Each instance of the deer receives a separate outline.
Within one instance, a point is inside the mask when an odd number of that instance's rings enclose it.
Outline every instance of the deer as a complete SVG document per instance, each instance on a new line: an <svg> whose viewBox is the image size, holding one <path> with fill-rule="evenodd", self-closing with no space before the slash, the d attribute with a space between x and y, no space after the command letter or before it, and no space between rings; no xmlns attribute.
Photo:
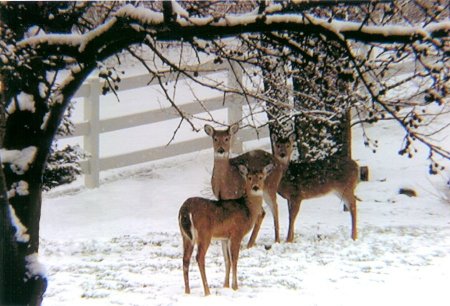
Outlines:
<svg viewBox="0 0 450 306"><path fill-rule="evenodd" d="M359 168L357 163L349 157L336 157L323 160L300 163L290 163L278 187L278 194L288 201L289 223L288 233L286 241L293 242L294 238L294 227L296 218L299 212L302 200L310 199L325 195L331 192L335 192L343 201L345 210L349 210L351 215L351 236L353 240L357 240L358 235L357 230L357 214L356 199L354 192L359 180Z"/></svg>
<svg viewBox="0 0 450 306"><path fill-rule="evenodd" d="M213 141L214 159L214 163L211 181L212 190L214 195L218 200L225 199L236 199L241 197L244 193L244 179L239 172L238 168L234 167L230 165L230 151L232 143L232 137L236 134L239 129L239 124L232 124L227 130L218 130L207 124L205 124L204 129L207 135L211 137Z"/></svg>
<svg viewBox="0 0 450 306"><path fill-rule="evenodd" d="M196 258L200 272L205 296L210 295L205 268L205 256L212 239L221 240L223 254L225 261L225 276L224 287L229 289L230 273L232 269L232 289L238 290L237 275L237 266L241 242L246 234L251 230L262 209L262 199L265 179L274 166L270 163L259 169L253 169L244 165L237 166L239 172L244 181L244 194L241 198L232 200L213 200L200 197L190 197L180 207L178 219L183 242L183 274L186 294L190 294L189 277L189 266L194 247L197 245L197 253Z"/></svg>
<svg viewBox="0 0 450 306"><path fill-rule="evenodd" d="M267 177L264 183L264 189L263 196L264 200L268 205L272 213L273 219L275 239L276 244L280 242L279 217L277 197L278 187L281 180L289 165L294 146L295 136L292 134L287 137L278 136L275 134L271 134L273 155L261 150L255 150L243 154L230 160L231 164L248 162L249 163L262 160L266 160L270 158L273 165L273 170ZM248 242L247 247L251 249L254 245L265 215L264 209L258 218Z"/></svg>
<svg viewBox="0 0 450 306"><path fill-rule="evenodd" d="M293 149L294 135L284 138L272 134L273 149L275 153L275 157L271 154L262 150L253 150L230 159L230 151L232 142L232 138L237 132L239 128L239 124L234 124L225 130L218 130L207 124L204 127L205 132L213 139L214 159L214 164L211 182L214 195L219 199L234 199L242 196L244 183L242 178L236 169L235 164L256 164L261 163L266 164L269 160L273 165L273 169L265 180L263 196L264 200L269 206L273 216L275 240L276 244L280 242L277 194L278 185L289 163L291 154ZM250 238L247 244L247 249L254 246L265 212L262 210L255 225Z"/></svg>

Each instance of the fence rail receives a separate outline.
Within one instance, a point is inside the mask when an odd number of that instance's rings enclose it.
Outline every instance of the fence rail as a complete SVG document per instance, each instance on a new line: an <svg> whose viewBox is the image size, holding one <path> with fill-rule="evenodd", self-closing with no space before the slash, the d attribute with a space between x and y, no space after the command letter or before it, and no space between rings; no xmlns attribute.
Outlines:
<svg viewBox="0 0 450 306"><path fill-rule="evenodd" d="M74 133L63 138L83 136L84 149L88 154L88 158L80 163L85 177L85 185L89 188L99 187L100 181L100 172L108 170L166 158L210 148L212 140L207 136L185 141L172 143L167 146L161 146L133 152L106 157L100 157L100 134L113 131L179 118L178 112L171 108L166 108L100 120L100 105L101 85L98 77L88 80L76 93L75 98L83 98L84 108L84 122L76 123ZM202 101L202 105L195 101L178 106L183 111L192 115L227 108L229 124L239 121L243 114L241 97L237 95L227 95L224 102L224 96L212 98ZM197 75L206 75L223 71L228 73L228 86L236 89L242 82L242 74L237 67L231 67L227 65L212 65L208 63L199 66L192 70ZM158 80L151 79L150 75L140 75L126 78L121 81L118 91L136 89L157 84ZM266 128L259 131L252 129L244 129L240 131L232 149L236 153L242 152L242 144L246 141L269 136ZM160 75L163 82L167 82L174 79L174 73L165 72ZM177 75L178 81L188 78L188 75Z"/></svg>

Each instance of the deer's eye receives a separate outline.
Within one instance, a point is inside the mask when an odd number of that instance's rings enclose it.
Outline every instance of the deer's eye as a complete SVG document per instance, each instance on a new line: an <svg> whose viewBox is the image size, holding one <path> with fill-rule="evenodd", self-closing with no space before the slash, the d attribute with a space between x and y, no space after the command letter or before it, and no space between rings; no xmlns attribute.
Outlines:
<svg viewBox="0 0 450 306"><path fill-rule="evenodd" d="M214 141L217 142L219 140L216 138L214 138Z"/></svg>
<svg viewBox="0 0 450 306"><path fill-rule="evenodd" d="M229 141L229 137L226 137L225 140L227 143Z"/></svg>

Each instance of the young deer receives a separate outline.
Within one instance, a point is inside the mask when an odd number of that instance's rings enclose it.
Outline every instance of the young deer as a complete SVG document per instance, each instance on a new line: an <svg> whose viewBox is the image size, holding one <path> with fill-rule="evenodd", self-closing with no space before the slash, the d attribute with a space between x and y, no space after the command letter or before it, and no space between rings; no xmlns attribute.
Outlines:
<svg viewBox="0 0 450 306"><path fill-rule="evenodd" d="M214 167L211 182L214 195L219 199L235 199L243 196L243 191L244 182L237 170L233 165L244 164L257 166L262 164L266 164L270 161L274 166L273 170L267 177L264 185L264 200L269 206L273 215L275 236L275 241L280 243L279 228L279 223L277 197L276 196L279 183L288 165L292 151L293 146L294 136L287 138L279 138L273 135L272 140L277 145L274 145L275 158L269 153L262 150L254 150L230 159L230 150L233 136L239 129L239 125L235 124L226 130L217 130L209 125L204 125L205 132L213 138L214 158ZM246 247L252 247L255 243L265 212L262 210L248 243Z"/></svg>
<svg viewBox="0 0 450 306"><path fill-rule="evenodd" d="M238 166L240 174L244 179L245 196L239 199L231 200L213 200L197 197L187 199L180 208L179 215L179 224L183 242L183 270L185 286L185 293L190 293L189 280L189 264L195 244L197 244L197 260L202 280L205 295L209 296L210 292L206 277L205 266L205 256L212 239L222 239L222 247L226 269L224 287L229 287L230 265L233 272L232 289L238 290L237 277L237 263L241 241L254 225L257 216L261 214L262 206L262 197L265 179L272 169L272 163L260 169L251 169L242 164Z"/></svg>
<svg viewBox="0 0 450 306"><path fill-rule="evenodd" d="M289 228L287 238L287 242L292 242L294 238L294 226L297 215L300 209L301 201L321 196L329 193L333 191L337 193L344 202L344 205L350 210L352 225L351 236L353 240L357 240L357 215L356 198L354 194L354 190L358 182L358 165L354 160L347 158L336 158L323 161L319 161L308 163L290 163L290 164L278 187L278 193L288 201L289 219Z"/></svg>

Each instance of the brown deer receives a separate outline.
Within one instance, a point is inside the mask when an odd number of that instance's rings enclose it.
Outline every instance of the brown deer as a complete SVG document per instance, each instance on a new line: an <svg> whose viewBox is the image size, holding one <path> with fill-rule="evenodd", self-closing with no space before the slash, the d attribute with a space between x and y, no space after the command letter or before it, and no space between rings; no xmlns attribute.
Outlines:
<svg viewBox="0 0 450 306"><path fill-rule="evenodd" d="M244 179L244 185L245 195L241 198L233 200L213 200L197 197L187 199L180 208L178 220L183 241L183 270L186 294L190 294L189 279L189 266L194 246L197 245L197 260L202 280L205 296L210 294L205 271L205 256L212 239L222 240L222 248L226 267L224 287L229 287L230 267L233 273L232 288L238 290L237 277L237 265L241 241L246 234L251 230L262 209L262 197L265 179L273 167L271 163L259 169L253 169L243 165L238 165L238 171Z"/></svg>
<svg viewBox="0 0 450 306"><path fill-rule="evenodd" d="M225 130L217 130L207 124L204 127L205 132L213 139L214 159L214 164L211 182L213 192L217 199L236 199L242 197L244 193L244 179L240 174L238 168L231 166L229 161L230 157L230 151L232 143L232 138L237 132L239 128L239 124L234 124Z"/></svg>
<svg viewBox="0 0 450 306"><path fill-rule="evenodd" d="M271 210L274 224L275 242L280 243L278 206L277 199L277 193L279 184L286 170L287 170L293 149L293 144L295 140L295 136L292 134L288 137L282 137L272 134L271 138L274 155L272 155L264 151L258 150L248 152L230 160L230 164L241 163L252 163L250 162L265 160L266 163L269 158L274 166L272 172L267 177L264 184L264 200L269 206ZM254 246L259 231L265 214L263 210L257 221L253 230L247 246L249 248Z"/></svg>
<svg viewBox="0 0 450 306"><path fill-rule="evenodd" d="M264 186L264 200L269 206L273 215L275 236L275 241L280 243L279 226L278 207L276 194L277 194L278 185L289 163L293 147L293 135L287 138L279 138L274 135L272 137L272 141L274 145L275 158L269 153L262 150L254 150L243 154L234 158L230 158L230 151L233 135L235 135L239 128L238 124L234 124L226 130L217 130L209 125L204 125L205 132L213 138L214 160L214 167L211 182L214 195L219 199L235 199L242 196L244 183L242 178L236 169L233 165L242 164L253 165L266 164L270 161L274 165L273 170L266 178ZM246 247L252 247L255 243L255 241L265 214L264 210L262 210L248 243Z"/></svg>
<svg viewBox="0 0 450 306"><path fill-rule="evenodd" d="M301 201L321 196L334 191L344 201L344 205L350 210L352 226L351 235L353 240L357 240L357 214L356 199L354 191L358 183L358 166L356 162L350 158L331 158L327 160L304 163L293 163L291 162L278 187L278 193L288 201L289 219L289 226L287 238L287 242L293 242L294 238L294 227L296 218L300 209Z"/></svg>

